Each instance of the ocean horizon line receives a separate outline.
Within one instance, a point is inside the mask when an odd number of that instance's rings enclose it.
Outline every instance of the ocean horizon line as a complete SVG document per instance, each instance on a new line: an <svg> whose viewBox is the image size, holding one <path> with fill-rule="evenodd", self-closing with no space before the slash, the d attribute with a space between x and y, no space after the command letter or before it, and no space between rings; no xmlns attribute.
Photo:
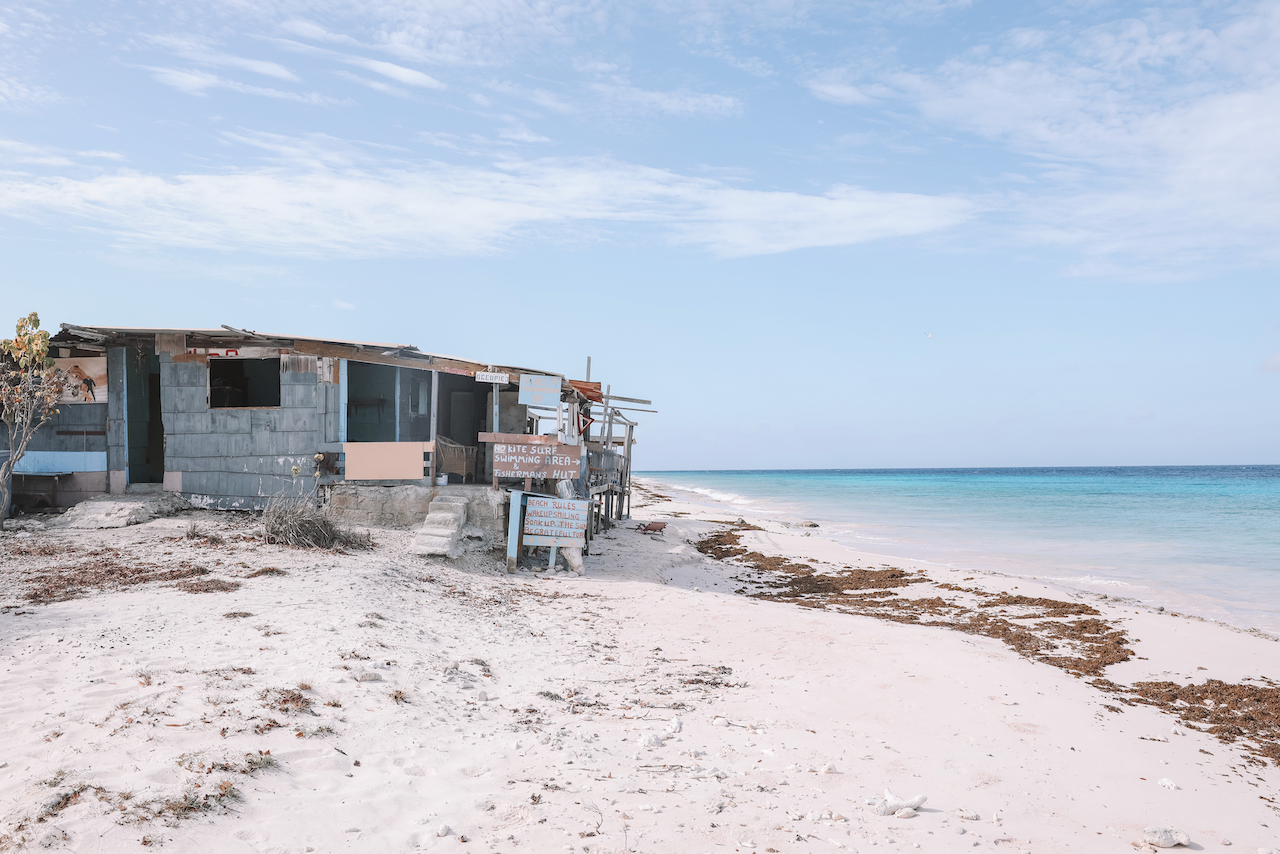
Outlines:
<svg viewBox="0 0 1280 854"><path fill-rule="evenodd" d="M728 468L637 469L633 472L638 475L655 474L704 473L775 473L798 472L920 472L929 471L944 472L997 471L1059 471L1066 470L1089 471L1112 469L1140 469L1144 470L1167 469L1280 469L1280 463L1225 463L1221 464L1166 464L1154 465L1132 464L1100 465L1044 465L1022 466L954 466L840 467Z"/></svg>

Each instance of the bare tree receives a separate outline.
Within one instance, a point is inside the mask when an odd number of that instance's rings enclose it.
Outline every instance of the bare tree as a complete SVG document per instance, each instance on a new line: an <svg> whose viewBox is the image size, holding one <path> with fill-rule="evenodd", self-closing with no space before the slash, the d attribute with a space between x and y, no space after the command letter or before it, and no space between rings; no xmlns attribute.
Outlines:
<svg viewBox="0 0 1280 854"><path fill-rule="evenodd" d="M58 410L56 406L70 380L65 372L57 369L49 356L49 333L39 329L40 321L35 312L17 321L15 338L0 340L0 418L8 429L8 453L0 462L0 531L4 530L12 497L12 475L15 467L24 455L33 436Z"/></svg>

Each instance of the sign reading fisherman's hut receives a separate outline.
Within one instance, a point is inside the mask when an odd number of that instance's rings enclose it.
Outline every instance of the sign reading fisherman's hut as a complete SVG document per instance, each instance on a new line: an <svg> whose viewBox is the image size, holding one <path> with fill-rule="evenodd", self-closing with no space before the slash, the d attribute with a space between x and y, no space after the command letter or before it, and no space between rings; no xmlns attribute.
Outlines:
<svg viewBox="0 0 1280 854"><path fill-rule="evenodd" d="M572 445L531 443L525 444L497 443L493 445L493 463L494 475L499 478L519 479L524 478L563 480L572 480L581 477L581 456L582 446Z"/></svg>
<svg viewBox="0 0 1280 854"><path fill-rule="evenodd" d="M536 496L528 496L523 531L523 544L529 546L584 547L588 515L588 502L584 500L566 499Z"/></svg>
<svg viewBox="0 0 1280 854"><path fill-rule="evenodd" d="M520 374L518 405L528 405L559 406L562 382L560 377L528 374Z"/></svg>

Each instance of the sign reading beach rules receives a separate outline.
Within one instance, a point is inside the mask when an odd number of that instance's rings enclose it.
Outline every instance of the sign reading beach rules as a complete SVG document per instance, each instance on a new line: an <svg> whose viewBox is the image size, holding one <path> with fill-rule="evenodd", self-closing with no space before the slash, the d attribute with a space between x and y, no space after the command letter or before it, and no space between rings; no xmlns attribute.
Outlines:
<svg viewBox="0 0 1280 854"><path fill-rule="evenodd" d="M523 544L527 546L584 547L588 514L588 502L584 500L552 498L530 495L527 500L523 531Z"/></svg>
<svg viewBox="0 0 1280 854"><path fill-rule="evenodd" d="M550 376L526 374L520 374L518 405L529 405L558 406L560 402L561 384L561 378L557 376Z"/></svg>

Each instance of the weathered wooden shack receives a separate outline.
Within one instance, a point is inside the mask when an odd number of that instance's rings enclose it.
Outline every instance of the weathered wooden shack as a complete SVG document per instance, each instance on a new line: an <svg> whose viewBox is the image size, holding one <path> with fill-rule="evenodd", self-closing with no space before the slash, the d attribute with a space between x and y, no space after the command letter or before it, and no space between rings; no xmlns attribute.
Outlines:
<svg viewBox="0 0 1280 854"><path fill-rule="evenodd" d="M465 491L519 484L525 489L553 489L533 472L517 478L499 450L518 437L552 436L553 444L580 447L575 491L598 502L602 517L620 518L625 515L634 427L617 402L647 402L611 397L596 383L569 380L555 372L487 363L420 351L409 344L366 342L263 333L226 326L216 329L151 329L64 324L50 344L60 367L86 378L34 440L18 469L18 506L66 506L100 493L177 492L197 506L216 509L261 509L274 495L313 495L342 511L359 512L362 490L398 524L409 525L441 490ZM391 488L419 497L400 508L385 509ZM541 382L542 397L521 392L522 378L530 388Z"/></svg>

